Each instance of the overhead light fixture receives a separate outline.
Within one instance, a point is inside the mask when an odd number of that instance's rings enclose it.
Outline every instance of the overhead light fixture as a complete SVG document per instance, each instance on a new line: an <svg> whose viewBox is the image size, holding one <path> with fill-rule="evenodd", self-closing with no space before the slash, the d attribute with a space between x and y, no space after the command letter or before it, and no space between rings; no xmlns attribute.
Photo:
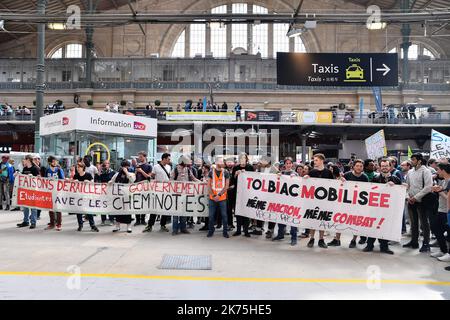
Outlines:
<svg viewBox="0 0 450 320"><path fill-rule="evenodd" d="M308 31L303 27L301 28L290 28L286 35L286 36L291 38L294 37L299 36L305 32L306 31Z"/></svg>
<svg viewBox="0 0 450 320"><path fill-rule="evenodd" d="M0 20L0 30L6 31L4 28L4 20Z"/></svg>
<svg viewBox="0 0 450 320"><path fill-rule="evenodd" d="M63 23L49 23L48 26L49 29L56 30L64 30L66 29L66 25Z"/></svg>
<svg viewBox="0 0 450 320"><path fill-rule="evenodd" d="M381 30L386 28L387 24L386 22L372 22L367 24L367 28L370 30Z"/></svg>

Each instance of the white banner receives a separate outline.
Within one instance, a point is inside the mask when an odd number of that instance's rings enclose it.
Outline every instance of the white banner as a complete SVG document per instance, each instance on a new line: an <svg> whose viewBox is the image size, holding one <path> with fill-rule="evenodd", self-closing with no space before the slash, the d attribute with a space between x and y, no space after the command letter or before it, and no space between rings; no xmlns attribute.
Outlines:
<svg viewBox="0 0 450 320"><path fill-rule="evenodd" d="M239 177L236 206L236 213L253 219L278 223L297 227L345 233L355 235L365 236L396 241L400 241L401 235L402 220L406 193L406 187L402 185L388 186L390 185L347 181L343 183L338 180L312 179L265 174L246 172Z"/></svg>
<svg viewBox="0 0 450 320"><path fill-rule="evenodd" d="M439 160L443 158L450 158L450 137L439 132L435 130L432 130L431 145L430 158L433 158Z"/></svg>
<svg viewBox="0 0 450 320"><path fill-rule="evenodd" d="M371 136L365 140L366 149L367 153L369 159L377 160L379 158L387 156L387 151L385 137L384 130L380 130L380 131Z"/></svg>
<svg viewBox="0 0 450 320"><path fill-rule="evenodd" d="M29 176L20 174L15 179L13 195L13 206L27 207L59 212L121 215L135 213L146 213L176 216L191 216L204 217L208 216L208 199L206 193L206 183L173 181L165 182L147 181L131 184L105 184L89 182L82 182L71 180L60 180Z"/></svg>

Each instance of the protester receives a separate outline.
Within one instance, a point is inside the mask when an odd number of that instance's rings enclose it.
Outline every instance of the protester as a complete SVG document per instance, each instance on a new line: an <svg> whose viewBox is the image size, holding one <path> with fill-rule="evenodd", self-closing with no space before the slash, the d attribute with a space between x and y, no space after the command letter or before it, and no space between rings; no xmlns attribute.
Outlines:
<svg viewBox="0 0 450 320"><path fill-rule="evenodd" d="M84 163L86 167L86 172L89 173L94 179L99 173L97 168L92 162L92 157L89 155L85 155L82 160Z"/></svg>
<svg viewBox="0 0 450 320"><path fill-rule="evenodd" d="M212 168L208 179L209 209L209 231L207 237L212 237L215 231L214 225L214 221L216 210L219 209L222 217L222 222L224 226L228 225L227 216L227 191L229 187L230 180L230 176L228 172L224 169L224 165L223 158L217 158L215 163L215 167ZM223 227L223 235L225 238L229 238L227 228Z"/></svg>
<svg viewBox="0 0 450 320"><path fill-rule="evenodd" d="M152 166L148 163L147 158L147 153L144 151L142 151L138 153L138 162L136 168L135 166L136 183L148 180L151 178ZM146 214L136 214L135 217L136 217L136 221L134 225L135 226L141 225L145 225L147 224L145 218L146 218Z"/></svg>
<svg viewBox="0 0 450 320"><path fill-rule="evenodd" d="M151 176L155 181L160 182L165 182L170 181L171 169L170 162L171 164L171 155L168 153L164 153L161 158L160 162L152 168ZM147 227L142 232L152 232L153 227L155 223L157 216L156 214L150 214ZM163 214L160 219L160 231L169 232L169 230L166 226L167 221L169 217Z"/></svg>
<svg viewBox="0 0 450 320"><path fill-rule="evenodd" d="M33 208L24 207L23 210L23 222L17 225L18 228L28 227L29 225L30 229L35 229L36 227L37 214L37 210ZM30 155L26 155L24 161L24 167L21 174L35 176L39 176L40 174L38 167L33 164L33 157ZM30 222L31 220L31 224L30 226ZM30 213L31 210L31 215Z"/></svg>
<svg viewBox="0 0 450 320"><path fill-rule="evenodd" d="M76 180L84 183L87 181L93 181L93 177L90 173L86 172L86 165L82 162L81 162L77 164L76 171L77 171L74 176L73 180ZM89 222L91 229L91 231L95 232L99 232L98 228L95 226L94 217L92 214L87 214L86 217ZM82 231L84 222L83 218L83 214L77 214L78 227L77 231L80 232Z"/></svg>
<svg viewBox="0 0 450 320"><path fill-rule="evenodd" d="M278 175L284 175L292 177L298 177L298 175L293 169L293 159L289 157L284 159L284 170ZM275 241L284 239L285 229L286 231L286 225L284 224L278 224L278 232L277 236L272 240ZM295 227L291 226L290 230L291 240L291 246L295 246L297 243L297 234L298 230L297 227Z"/></svg>
<svg viewBox="0 0 450 320"><path fill-rule="evenodd" d="M189 157L182 155L179 159L178 164L172 172L171 175L171 180L178 181L199 181L195 177L192 171L189 167L191 164L191 160ZM176 235L180 233L187 234L191 234L187 229L187 216L172 216L172 235Z"/></svg>
<svg viewBox="0 0 450 320"><path fill-rule="evenodd" d="M446 262L450 262L450 250L447 241L450 237L450 227L447 218L447 213L449 212L448 201L448 191L447 189L450 183L450 164L439 163L437 166L437 172L439 179L438 185L432 187L432 191L439 195L438 213L430 215L431 229L438 242L440 250L435 252L431 253L431 257L437 258L441 261ZM447 232L447 240L445 235L445 232Z"/></svg>
<svg viewBox="0 0 450 320"><path fill-rule="evenodd" d="M61 180L65 179L64 172L60 167L57 159L53 156L49 156L47 160L49 166L45 172L45 177L51 179L61 179ZM56 227L56 231L61 231L62 223L62 213L60 212L49 211L49 216L50 220L45 230L50 230Z"/></svg>
<svg viewBox="0 0 450 320"><path fill-rule="evenodd" d="M271 165L271 161L270 157L266 156L262 156L259 163L260 163L259 167L256 171L261 173L264 174L277 174L280 172L279 171L275 166ZM263 230L265 222L263 221L258 220L256 226L255 230L251 234L258 235L262 235ZM272 222L268 222L268 229L266 233L266 239L271 239L274 233L274 229L276 224Z"/></svg>
<svg viewBox="0 0 450 320"><path fill-rule="evenodd" d="M108 183L116 173L111 167L110 162L109 160L105 160L102 164L101 169L97 178L97 182L102 183ZM110 215L108 220L106 215L101 215L101 224L102 226L109 225L111 225L110 226L114 224L114 220L113 216ZM109 222L108 223L105 221L109 220Z"/></svg>
<svg viewBox="0 0 450 320"><path fill-rule="evenodd" d="M230 184L234 186L234 194L236 194L238 189L238 179L239 175L245 172L253 172L254 168L249 163L248 155L246 153L242 153L239 157L239 164L234 167L231 175ZM240 216L238 212L236 212L236 201L234 200L233 204L235 212L237 223L236 231L232 236L237 236L241 235L242 228L243 229L245 237L251 237L249 230L249 225L250 221L248 217Z"/></svg>
<svg viewBox="0 0 450 320"><path fill-rule="evenodd" d="M41 166L41 159L39 155L37 154L33 156L33 160L32 164L37 167L39 171L39 175L42 177L45 177L46 168L45 166ZM37 215L36 213L37 219L38 220L40 220L41 209L37 209Z"/></svg>
<svg viewBox="0 0 450 320"><path fill-rule="evenodd" d="M14 170L13 166L9 162L9 156L3 155L1 159L0 168L0 210L3 210L4 207L6 211L11 209L11 200L10 193L11 185L14 185Z"/></svg>
<svg viewBox="0 0 450 320"><path fill-rule="evenodd" d="M326 179L334 179L333 173L329 170L324 167L325 156L322 154L317 154L313 156L314 165L314 169L310 171L309 176L305 176L304 178L309 178L309 177L313 178ZM319 247L324 248L328 248L324 240L324 231L320 230L319 233L320 238L318 243ZM315 239L314 240L315 233L315 229L310 229L310 240L307 246L311 249L314 245Z"/></svg>
<svg viewBox="0 0 450 320"><path fill-rule="evenodd" d="M116 183L125 184L134 183L136 179L136 175L128 171L130 166L130 162L126 160L122 161L120 170L114 175L110 182L111 183ZM127 225L127 233L132 233L131 225L132 219L131 215L115 215L116 226L113 232L120 232L120 224L122 223Z"/></svg>
<svg viewBox="0 0 450 320"><path fill-rule="evenodd" d="M423 244L419 252L429 252L430 250L429 244L430 238L430 227L428 217L432 212L434 204L429 203L433 201L427 194L430 194L433 183L431 171L424 165L423 154L413 154L411 157L411 161L413 168L408 174L406 180L408 196L408 208L411 227L411 241L404 245L402 247L417 249L419 248L419 221L420 223L423 235Z"/></svg>
<svg viewBox="0 0 450 320"><path fill-rule="evenodd" d="M401 169L401 175L402 179L401 181L406 184L406 179L408 172L412 169L412 165L410 161L405 161L400 164ZM403 214L402 225L402 234L406 234L407 232L406 224L406 220L408 213L408 202L406 198L405 200L405 205Z"/></svg>
<svg viewBox="0 0 450 320"><path fill-rule="evenodd" d="M401 185L402 183L400 179L396 176L391 174L392 170L392 165L390 159L382 159L380 162L380 174L373 178L372 183L387 184L391 186L396 185ZM392 255L395 253L389 249L389 241L384 239L378 239L380 246L380 252ZM362 250L365 252L372 252L374 248L374 244L376 239L369 237L367 240L367 246Z"/></svg>
<svg viewBox="0 0 450 320"><path fill-rule="evenodd" d="M364 161L360 159L358 159L353 161L353 166L352 171L347 172L343 175L342 180L343 182L348 181L365 182L369 182L369 178L367 176L363 171L364 167ZM340 237L341 237L341 233L336 233L335 237L332 241L328 243L328 246L341 246ZM349 247L350 248L356 248L356 242L357 236L355 235L351 241Z"/></svg>

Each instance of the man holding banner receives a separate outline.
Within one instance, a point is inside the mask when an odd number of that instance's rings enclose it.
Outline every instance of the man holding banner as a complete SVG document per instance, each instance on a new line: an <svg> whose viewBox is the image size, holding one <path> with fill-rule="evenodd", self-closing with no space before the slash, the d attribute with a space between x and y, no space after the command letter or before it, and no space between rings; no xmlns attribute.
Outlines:
<svg viewBox="0 0 450 320"><path fill-rule="evenodd" d="M392 167L392 162L388 159L384 159L380 161L380 174L373 179L372 183L387 184L391 186L396 185L401 185L402 183L400 179L396 175L391 175ZM380 251L387 254L393 255L395 253L389 249L389 244L388 240L383 239L379 239L380 247ZM375 238L369 237L367 241L367 246L362 250L365 252L372 252L374 247Z"/></svg>
<svg viewBox="0 0 450 320"><path fill-rule="evenodd" d="M313 178L328 179L334 179L333 173L328 169L324 167L325 156L322 154L317 154L313 156L314 165L314 169L309 173L309 177ZM320 239L318 243L319 247L324 248L328 248L328 247L324 240L324 231L320 229L319 234ZM310 240L307 247L312 248L314 245L315 240L314 238L315 234L315 230L311 228L310 233Z"/></svg>

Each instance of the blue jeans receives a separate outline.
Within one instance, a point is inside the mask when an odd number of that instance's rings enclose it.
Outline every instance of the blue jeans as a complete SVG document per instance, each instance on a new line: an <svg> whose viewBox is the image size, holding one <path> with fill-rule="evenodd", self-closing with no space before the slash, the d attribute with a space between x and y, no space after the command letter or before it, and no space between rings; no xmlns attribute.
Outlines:
<svg viewBox="0 0 450 320"><path fill-rule="evenodd" d="M227 234L228 219L227 214L227 201L225 200L217 202L213 201L214 200L209 199L209 233L212 234L214 233L215 229L214 225L216 220L215 217L216 212L217 208L219 208L222 220L223 230L223 234Z"/></svg>
<svg viewBox="0 0 450 320"><path fill-rule="evenodd" d="M37 215L37 209L29 208L25 207L23 210L24 217L23 222L25 223L29 223L31 218L31 223L32 224L36 225ZM31 211L31 217L30 216L30 209Z"/></svg>
<svg viewBox="0 0 450 320"><path fill-rule="evenodd" d="M285 232L286 228L286 225L282 224L278 224L278 236L283 237L284 237ZM291 240L297 239L297 235L298 229L297 227L292 227L292 225L290 230Z"/></svg>
<svg viewBox="0 0 450 320"><path fill-rule="evenodd" d="M181 230L186 230L186 225L187 217L183 216L173 216L173 220L172 225L173 232L177 232Z"/></svg>
<svg viewBox="0 0 450 320"><path fill-rule="evenodd" d="M95 226L94 216L90 214L87 214L86 216L88 220L91 227ZM84 223L83 218L83 214L77 214L78 225L81 226L83 226Z"/></svg>

